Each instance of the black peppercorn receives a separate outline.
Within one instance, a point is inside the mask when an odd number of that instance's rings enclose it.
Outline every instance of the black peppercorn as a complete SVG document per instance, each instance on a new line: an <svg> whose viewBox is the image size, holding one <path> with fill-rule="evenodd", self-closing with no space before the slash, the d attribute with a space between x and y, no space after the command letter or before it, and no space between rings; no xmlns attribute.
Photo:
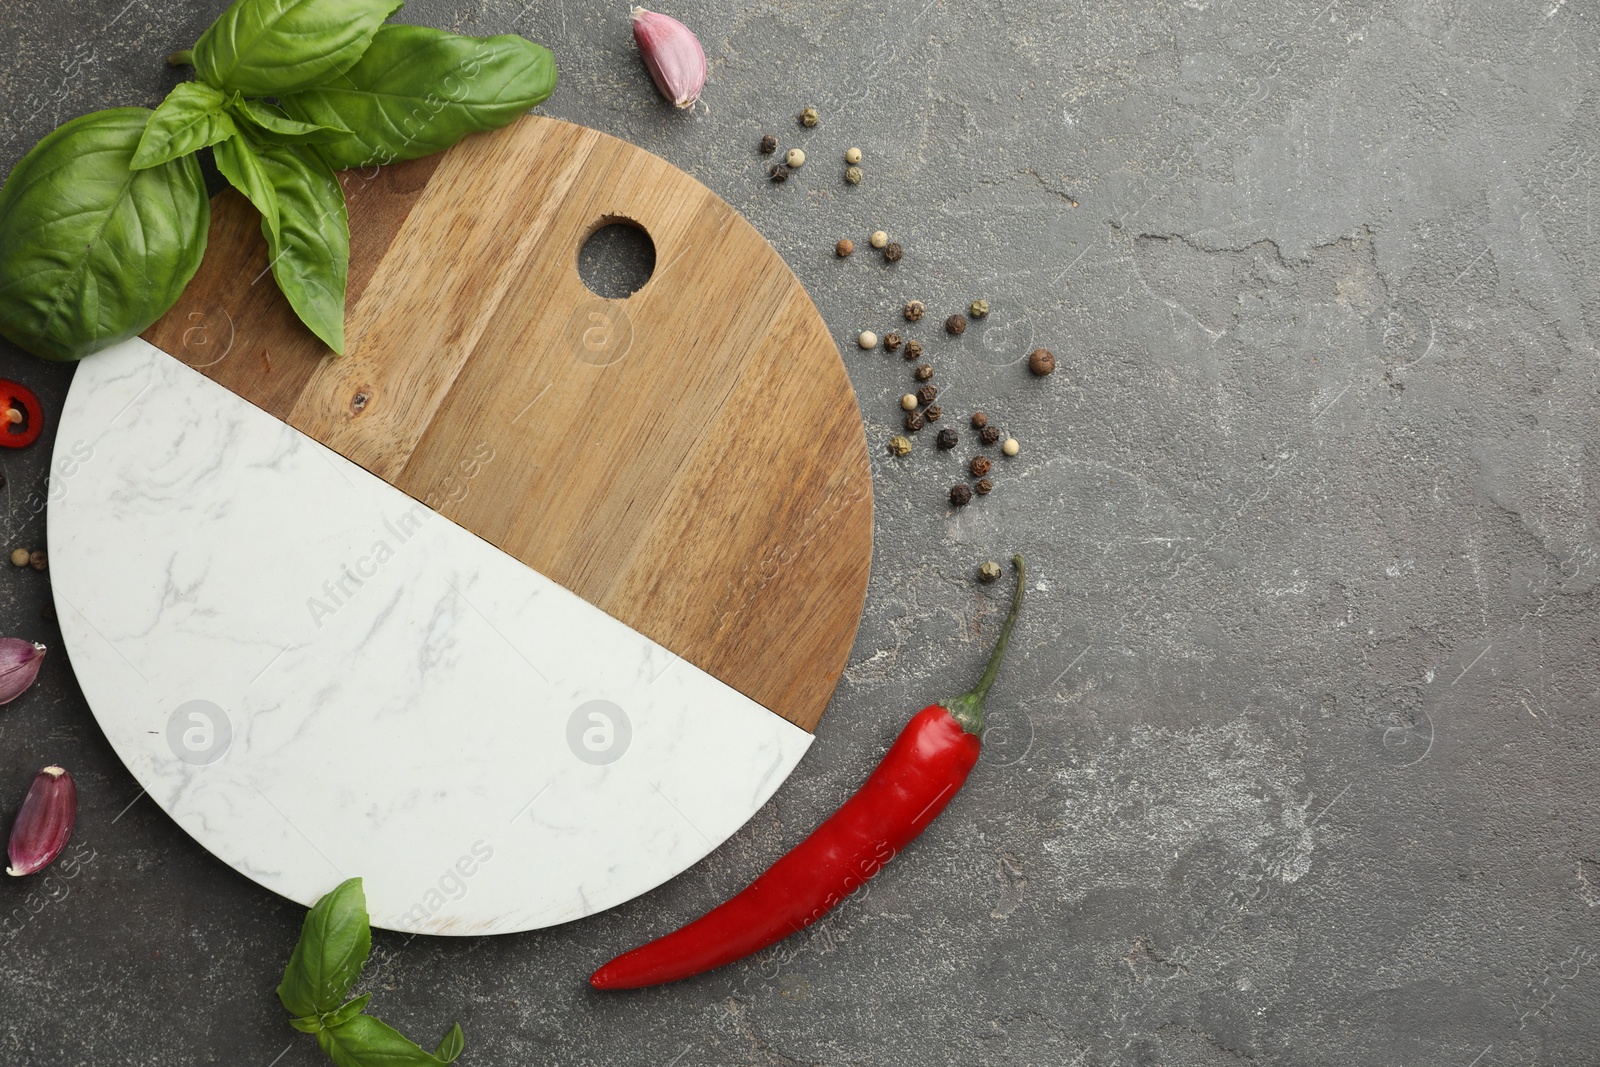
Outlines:
<svg viewBox="0 0 1600 1067"><path fill-rule="evenodd" d="M773 153L778 146L778 139L774 136L769 134L762 137L759 148L760 153L764 155L769 155Z"/></svg>
<svg viewBox="0 0 1600 1067"><path fill-rule="evenodd" d="M975 492L980 495L986 495L991 492L993 485L990 479L986 478L981 478L975 483L974 488Z"/></svg>
<svg viewBox="0 0 1600 1067"><path fill-rule="evenodd" d="M955 314L948 317L945 324L946 329L949 334L958 336L964 333L967 327L967 321L964 315L959 314Z"/></svg>
<svg viewBox="0 0 1600 1067"><path fill-rule="evenodd" d="M979 435L981 443L985 445L992 445L998 442L1000 438L1000 431L996 427L984 425L981 430Z"/></svg>
<svg viewBox="0 0 1600 1067"><path fill-rule="evenodd" d="M972 492L966 484L956 484L950 489L949 498L952 505L959 506L963 506L969 503L972 496Z"/></svg>
<svg viewBox="0 0 1600 1067"><path fill-rule="evenodd" d="M971 460L969 466L969 470L974 477L981 477L989 473L991 466L991 462L986 456L978 455Z"/></svg>
<svg viewBox="0 0 1600 1067"><path fill-rule="evenodd" d="M781 183L786 181L790 174L790 168L781 162L773 165L769 170L769 176L772 181L776 183Z"/></svg>
<svg viewBox="0 0 1600 1067"><path fill-rule="evenodd" d="M1056 365L1055 358L1049 350L1040 347L1029 354L1029 369L1035 376L1047 376L1053 372Z"/></svg>
<svg viewBox="0 0 1600 1067"><path fill-rule="evenodd" d="M980 430L987 426L987 417L984 412L980 411L974 413L971 417L971 424L973 428Z"/></svg>
<svg viewBox="0 0 1600 1067"><path fill-rule="evenodd" d="M924 415L916 411L908 412L903 421L905 429L911 432L916 432L923 428L924 424Z"/></svg>
<svg viewBox="0 0 1600 1067"><path fill-rule="evenodd" d="M892 263L900 261L903 257L903 247L898 243L890 242L884 250L884 257L887 262Z"/></svg>
<svg viewBox="0 0 1600 1067"><path fill-rule="evenodd" d="M919 388L916 394L918 400L921 404L926 405L933 403L937 397L938 393L937 387L927 384Z"/></svg>
<svg viewBox="0 0 1600 1067"><path fill-rule="evenodd" d="M923 302L919 300L911 300L906 303L904 310L904 316L907 321L916 322L923 318L925 311L925 306Z"/></svg>
<svg viewBox="0 0 1600 1067"><path fill-rule="evenodd" d="M932 404L927 406L924 412L927 421L931 422L938 421L942 414L942 408L937 404Z"/></svg>
<svg viewBox="0 0 1600 1067"><path fill-rule="evenodd" d="M917 381L929 381L933 375L933 368L928 364L924 363L919 365L915 368L914 375Z"/></svg>
<svg viewBox="0 0 1600 1067"><path fill-rule="evenodd" d="M904 351L904 357L908 360L916 360L922 355L923 349L921 344L914 340L909 340L905 342Z"/></svg>
<svg viewBox="0 0 1600 1067"><path fill-rule="evenodd" d="M895 352L901 347L902 341L902 336L894 332L888 332L883 339L883 343L887 352Z"/></svg>
<svg viewBox="0 0 1600 1067"><path fill-rule="evenodd" d="M949 450L955 448L959 441L959 434L952 428L945 428L938 433L936 442L939 449L944 450Z"/></svg>

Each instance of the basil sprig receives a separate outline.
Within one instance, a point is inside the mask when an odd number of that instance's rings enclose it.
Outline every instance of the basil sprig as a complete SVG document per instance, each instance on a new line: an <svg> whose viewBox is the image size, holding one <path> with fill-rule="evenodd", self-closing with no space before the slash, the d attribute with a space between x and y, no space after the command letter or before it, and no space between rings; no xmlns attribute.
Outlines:
<svg viewBox="0 0 1600 1067"><path fill-rule="evenodd" d="M142 108L119 108L82 115L51 132L16 165L0 193L0 333L43 358L73 361L101 348L128 339L148 327L174 303L200 265L211 215L197 160L187 155L138 170L130 168L152 112Z"/></svg>
<svg viewBox="0 0 1600 1067"><path fill-rule="evenodd" d="M292 1015L291 1027L316 1036L320 1046L339 1067L423 1067L454 1062L465 1046L460 1026L455 1023L432 1054L377 1019L364 1013L372 994L346 1000L370 954L371 936L361 879L352 877L324 896L309 911L277 992L281 1002Z"/></svg>
<svg viewBox="0 0 1600 1067"><path fill-rule="evenodd" d="M241 0L230 5L202 35L193 48L193 63L202 80L218 89L236 90L250 96L278 96L318 85L359 61L380 25L402 6L401 0Z"/></svg>
<svg viewBox="0 0 1600 1067"><path fill-rule="evenodd" d="M351 132L323 143L320 150L336 168L362 167L421 157L449 147L468 134L501 127L550 95L558 76L551 52L515 34L476 39L417 26L393 25L380 28L362 60L328 82L282 98L283 107L292 117L329 127L342 126Z"/></svg>
<svg viewBox="0 0 1600 1067"><path fill-rule="evenodd" d="M140 333L173 306L203 257L210 214L194 153L209 148L223 176L260 212L274 279L299 317L333 352L343 353L349 238L344 195L334 170L415 158L448 148L466 135L503 126L550 96L558 75L549 50L513 34L476 39L422 27L381 24L400 6L399 0L235 0L189 50L173 54L170 61L193 63L200 79L178 85L154 112L127 107L83 116L51 133L20 161L0 193L0 333L46 359L75 359Z"/></svg>

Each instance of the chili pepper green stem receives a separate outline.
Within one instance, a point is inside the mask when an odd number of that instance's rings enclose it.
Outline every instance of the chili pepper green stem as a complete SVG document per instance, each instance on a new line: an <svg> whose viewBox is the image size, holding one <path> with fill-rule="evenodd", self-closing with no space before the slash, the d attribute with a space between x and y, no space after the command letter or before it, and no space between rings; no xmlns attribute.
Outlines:
<svg viewBox="0 0 1600 1067"><path fill-rule="evenodd" d="M1015 573L1015 582L1012 602L983 675L974 689L944 705L964 730L981 738L984 730L984 704L987 694L997 677L1015 624L1024 600L1025 572L1023 557L1019 554L1011 557Z"/></svg>
<svg viewBox="0 0 1600 1067"><path fill-rule="evenodd" d="M169 66L176 67L193 65L193 50L181 50L171 53L166 57L166 61Z"/></svg>

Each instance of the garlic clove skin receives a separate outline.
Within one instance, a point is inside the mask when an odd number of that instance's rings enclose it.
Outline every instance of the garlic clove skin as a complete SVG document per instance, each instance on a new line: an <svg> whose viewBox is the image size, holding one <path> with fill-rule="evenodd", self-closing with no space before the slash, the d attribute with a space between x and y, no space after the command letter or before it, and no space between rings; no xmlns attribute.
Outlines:
<svg viewBox="0 0 1600 1067"><path fill-rule="evenodd" d="M77 794L75 784L69 773L59 766L47 766L36 775L13 826L9 841L7 875L22 876L37 872L55 861L70 839L77 815Z"/></svg>
<svg viewBox="0 0 1600 1067"><path fill-rule="evenodd" d="M46 650L45 645L17 638L0 638L0 705L8 704L29 688L37 678Z"/></svg>
<svg viewBox="0 0 1600 1067"><path fill-rule="evenodd" d="M635 6L632 10L633 32L638 48L655 84L662 95L680 109L691 109L699 99L707 78L707 61L702 47L694 33L676 19Z"/></svg>

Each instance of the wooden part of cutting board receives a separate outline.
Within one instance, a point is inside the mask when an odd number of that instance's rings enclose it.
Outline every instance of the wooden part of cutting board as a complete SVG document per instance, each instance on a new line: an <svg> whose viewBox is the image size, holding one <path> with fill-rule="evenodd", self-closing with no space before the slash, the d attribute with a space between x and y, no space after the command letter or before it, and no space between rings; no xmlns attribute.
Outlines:
<svg viewBox="0 0 1600 1067"><path fill-rule="evenodd" d="M144 336L235 393L310 435L797 725L813 730L842 672L860 618L870 566L872 509L870 469L858 406L837 349L804 288L758 231L710 190L655 155L597 131L531 115L499 132L471 137L440 156L341 176L350 208L352 245L346 355L334 358L298 321L273 283L255 211L230 190L214 199L208 254L181 301ZM578 250L595 230L617 220L642 226L656 246L651 280L624 301L594 297L577 275Z"/></svg>

